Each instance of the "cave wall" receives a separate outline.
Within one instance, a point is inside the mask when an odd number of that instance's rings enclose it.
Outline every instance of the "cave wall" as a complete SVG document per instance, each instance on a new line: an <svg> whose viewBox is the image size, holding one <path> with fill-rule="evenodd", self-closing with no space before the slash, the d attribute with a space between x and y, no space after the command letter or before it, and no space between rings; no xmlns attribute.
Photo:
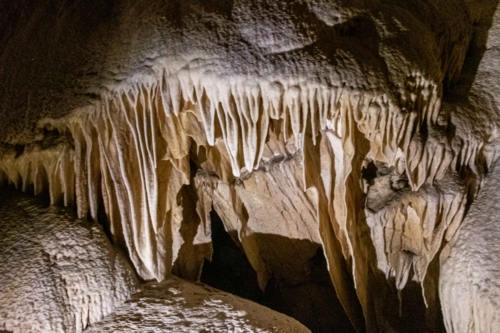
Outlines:
<svg viewBox="0 0 500 333"><path fill-rule="evenodd" d="M465 316L448 308L457 301L463 313L478 313L467 286L483 286L484 280L445 278L467 265L469 246L466 229L480 221L473 213L482 210L496 217L496 208L474 200L489 179L494 180L497 156L499 31L497 1L326 1L156 1L149 3L98 1L91 3L59 0L35 4L26 1L0 2L0 66L1 80L0 183L49 195L50 203L74 207L79 218L100 219L114 244L126 251L141 279L164 281L172 272L187 279L198 280L204 262L212 257L210 212L214 209L255 270L260 288L264 291L271 276L300 280L292 265L308 261L322 247L337 296L358 331L407 331L406 325L432 331L442 327L441 308L447 330L454 333L460 327L483 332L496 328L495 291L490 291L484 316ZM402 304L406 298L422 293L422 318L409 323ZM284 237L283 245L268 240L275 236ZM295 241L308 241L309 246L294 248ZM479 269L479 276L494 276L494 272ZM461 293L448 292L456 285Z"/></svg>

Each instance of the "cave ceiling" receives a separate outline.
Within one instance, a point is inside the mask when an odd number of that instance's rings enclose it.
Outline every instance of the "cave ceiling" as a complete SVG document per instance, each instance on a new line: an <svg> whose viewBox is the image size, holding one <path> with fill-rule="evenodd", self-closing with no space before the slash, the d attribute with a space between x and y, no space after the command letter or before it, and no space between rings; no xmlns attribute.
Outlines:
<svg viewBox="0 0 500 333"><path fill-rule="evenodd" d="M215 214L255 272L257 286L263 291L277 284L283 290L311 282L319 252L325 257L332 293L356 330L374 332L496 332L500 329L499 210L497 202L500 113L500 14L497 0L355 0L195 0L113 1L53 0L41 2L0 0L0 185L46 197L50 205L69 207L77 220L99 224L109 242L105 251L122 251L135 278L109 277L101 288L119 282L123 293L110 298L109 306L76 323L49 327L59 332L105 328L109 321L91 327L131 294L136 285L149 280L141 293L173 282L171 273L185 280L198 282L205 263L215 255L212 224ZM28 307L14 315L9 309L25 294L12 292L17 286L4 280L0 295L0 328L19 333L22 321L30 316ZM23 246L5 237L0 253L7 258L28 255ZM1 230L15 230L7 221L12 214L6 208L0 216ZM115 315L125 317L130 309L121 308ZM23 330L42 332L34 326ZM78 305L63 311L78 311ZM19 204L22 209L35 204Z"/></svg>

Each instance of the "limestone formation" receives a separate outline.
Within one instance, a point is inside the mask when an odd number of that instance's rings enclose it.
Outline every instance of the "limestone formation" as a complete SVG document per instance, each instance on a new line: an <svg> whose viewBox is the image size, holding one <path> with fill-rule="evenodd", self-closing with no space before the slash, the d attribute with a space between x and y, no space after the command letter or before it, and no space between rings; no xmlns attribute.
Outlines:
<svg viewBox="0 0 500 333"><path fill-rule="evenodd" d="M0 237L0 256L2 260L0 267L0 330L17 333L32 332L82 332L88 325L99 321L130 297L137 289L138 283L132 268L123 255L115 250L98 224L80 221L74 218L73 212L54 207L48 207L39 200L15 192L11 190L3 189L0 195L1 232Z"/></svg>
<svg viewBox="0 0 500 333"><path fill-rule="evenodd" d="M306 333L311 331L295 320L277 312L268 309L255 303L248 301L227 293L222 292L201 284L195 285L172 276L160 283L151 282L143 286L141 291L120 307L114 313L95 325L91 325L85 332L148 332L152 331L167 332L235 332L283 333L287 332Z"/></svg>
<svg viewBox="0 0 500 333"><path fill-rule="evenodd" d="M486 285L499 276L485 264L469 270L480 261L496 265L494 221L498 214L490 194L497 172L500 94L499 13L497 0L444 1L240 0L120 2L50 1L36 4L23 0L0 3L0 71L2 78L0 85L0 183L36 193L47 193L51 204L74 207L79 218L102 222L114 244L125 251L141 279L163 281L172 273L192 281L199 279L205 261L212 257L211 210L216 211L234 242L245 253L264 292L271 277L292 285L306 281L308 263L322 247L336 294L356 331L378 332L417 331L484 332L497 331L497 289ZM474 239L486 240L478 248ZM279 236L287 241L271 242ZM297 241L308 241L296 249Z"/></svg>

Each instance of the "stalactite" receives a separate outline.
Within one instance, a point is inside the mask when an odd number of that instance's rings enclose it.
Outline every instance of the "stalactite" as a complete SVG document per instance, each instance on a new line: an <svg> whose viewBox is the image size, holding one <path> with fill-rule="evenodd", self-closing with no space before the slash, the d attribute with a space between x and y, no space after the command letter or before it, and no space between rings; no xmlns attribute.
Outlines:
<svg viewBox="0 0 500 333"><path fill-rule="evenodd" d="M438 90L432 82L419 75L409 76L406 93L397 102L393 96L355 88L291 82L262 82L254 85L230 82L217 84L190 71L182 71L176 76L164 72L159 82L135 86L103 96L103 102L61 120L45 120L44 126L51 126L71 138L71 145L23 151L19 156L8 148L0 159L0 178L26 189L32 183L37 194L47 185L52 203L58 203L62 196L65 206L76 202L79 217L97 219L101 202L109 220L111 234L118 243L125 245L139 275L144 279L162 280L170 273L185 240L180 230L185 216L180 195L181 189L192 181L189 159L195 157L205 172L218 175L221 182L217 187L198 191L199 229L194 237L196 242L209 243L209 202L217 209L216 196L224 192L235 214L242 245L258 273L260 286L264 288L269 277L265 266L251 249L257 245L244 241L245 226L257 213L247 216L248 204L234 198L244 194L237 186L223 192L224 187L246 179L288 149L302 158L301 180L296 185L305 191L315 187L314 223L321 236L338 296L354 322L362 309L369 325L377 325L378 318L372 306L376 299L368 293L371 286L368 276L371 255L365 245L369 233L358 226L365 196L360 174L364 158L379 161L407 175L410 191L382 209L367 214L379 268L389 277L395 277L397 289L402 289L409 277L410 268L414 269L416 281L423 282L428 265L437 253L445 233L454 233L462 217L466 200L463 188L440 192L431 186L442 184L450 171L454 172L465 165L479 175L481 145L469 143L460 144L458 139L445 137L439 123L440 98ZM317 149L318 161L312 162L310 152ZM355 291L360 302L351 300Z"/></svg>
<svg viewBox="0 0 500 333"><path fill-rule="evenodd" d="M380 190L372 196L378 198L376 203L371 202L371 189L368 190L367 219L368 225L371 229L371 236L377 252L378 268L385 273L387 277L395 277L398 290L402 290L410 277L410 271L413 270L413 279L421 284L424 280L428 266L438 252L444 240L445 234L453 234L463 218L467 201L467 190L454 176L448 175L441 180L435 182L433 186L427 185L415 192L406 188L387 195L386 202L382 202ZM377 177L376 182L393 182L398 180L389 180L391 173ZM383 185L379 184L372 185L376 188Z"/></svg>
<svg viewBox="0 0 500 333"><path fill-rule="evenodd" d="M53 144L46 149L38 145L34 145L25 147L24 151L20 154L11 148L4 148L0 153L0 169L3 176L4 182L13 184L17 188L26 192L28 185L32 185L35 193L38 194L43 190L44 185L50 194L50 200L51 204L63 204L68 207L74 203L75 187L75 173L73 168L74 158L74 152L70 143L62 140Z"/></svg>

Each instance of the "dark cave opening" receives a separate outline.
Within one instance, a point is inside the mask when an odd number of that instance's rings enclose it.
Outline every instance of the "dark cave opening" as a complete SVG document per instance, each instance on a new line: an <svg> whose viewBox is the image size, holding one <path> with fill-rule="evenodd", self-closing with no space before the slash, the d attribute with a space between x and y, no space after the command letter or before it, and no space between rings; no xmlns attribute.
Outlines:
<svg viewBox="0 0 500 333"><path fill-rule="evenodd" d="M257 280L257 275L247 258L244 252L232 239L229 233L227 233L219 216L213 210L210 214L211 220L212 239L213 253L211 262L205 259L200 280L206 284L216 288L256 302L260 304L264 304L264 294L260 289Z"/></svg>
<svg viewBox="0 0 500 333"><path fill-rule="evenodd" d="M212 261L205 260L201 276L201 282L219 289L253 301L294 318L306 326L314 333L333 332L355 332L337 297L327 269L327 264L321 246L305 267L294 267L298 272L306 270L310 273L298 283L290 284L274 274L270 278L264 291L260 289L257 280L257 275L246 256L244 251L233 239L237 239L237 235L230 235L225 229L222 221L215 211L211 211L213 252ZM265 240L279 245L284 237L266 235Z"/></svg>

